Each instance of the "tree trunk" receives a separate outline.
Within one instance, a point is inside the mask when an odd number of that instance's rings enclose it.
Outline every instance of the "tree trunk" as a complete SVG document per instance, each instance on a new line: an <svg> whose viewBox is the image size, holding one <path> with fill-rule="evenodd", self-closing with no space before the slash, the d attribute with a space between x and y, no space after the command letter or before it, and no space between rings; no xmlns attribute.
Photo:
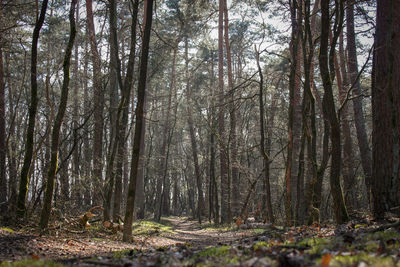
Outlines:
<svg viewBox="0 0 400 267"><path fill-rule="evenodd" d="M68 43L66 49L63 64L63 81L61 91L61 96L58 111L54 123L52 132L51 145L51 154L50 163L48 171L48 175L46 183L46 188L44 201L43 208L41 214L40 221L40 225L41 229L47 228L51 210L51 205L53 194L55 179L56 174L58 166L58 156L59 144L60 130L64 116L67 105L68 97L69 86L70 76L70 63L72 51L76 34L75 13L75 8L77 0L72 0L70 9L69 13L70 31L70 35Z"/></svg>
<svg viewBox="0 0 400 267"><path fill-rule="evenodd" d="M102 186L103 180L102 172L103 138L103 129L104 123L103 119L104 101L104 91L101 82L102 77L101 64L101 59L97 47L92 6L92 0L86 0L87 23L93 68L93 102L94 108L93 112L94 120L93 147L93 177L94 185L92 189L92 204L96 205L100 204L101 195L99 194L99 190Z"/></svg>
<svg viewBox="0 0 400 267"><path fill-rule="evenodd" d="M6 154L7 146L6 142L5 121L5 88L4 79L3 56L2 48L3 44L2 33L0 30L0 212L4 212L6 207L7 195L7 190L6 167ZM0 24L2 24L2 10L3 8L2 3L0 3Z"/></svg>
<svg viewBox="0 0 400 267"><path fill-rule="evenodd" d="M265 126L264 128L265 122L264 112L263 91L263 80L264 80L260 64L259 57L259 52L255 48L259 77L260 77L259 88L259 107L260 129L260 151L263 158L265 192L265 197L266 203L265 203L267 214L268 221L271 223L274 223L274 217L273 213L271 197L270 182L270 178L269 169L270 159L265 148ZM247 200L248 202L248 197Z"/></svg>
<svg viewBox="0 0 400 267"><path fill-rule="evenodd" d="M80 207L82 203L81 189L80 176L80 152L78 143L79 141L79 132L78 128L79 124L79 101L78 92L80 88L81 82L80 84L79 65L79 46L75 44L74 57L74 66L73 91L73 126L74 130L73 135L73 143L77 144L75 148L72 156L73 168L73 179L74 189L72 193L77 207ZM78 0L76 10L76 24L77 32L79 32L79 23L80 19L79 14L79 8L80 2Z"/></svg>
<svg viewBox="0 0 400 267"><path fill-rule="evenodd" d="M232 58L229 37L229 20L228 15L227 0L224 0L224 39L226 51L227 70L228 82L228 89L230 97L229 111L230 117L230 128L229 139L230 157L229 159L231 171L231 179L229 179L229 185L232 184L232 194L233 198L231 198L229 193L229 199L232 199L232 204L230 200L229 201L232 206L232 216L239 216L240 210L240 201L239 178L237 156L238 151L237 144L236 121L235 94L235 89L233 85Z"/></svg>
<svg viewBox="0 0 400 267"><path fill-rule="evenodd" d="M365 120L362 99L362 97L353 97L353 104L354 118L357 136L359 150L360 152L361 162L364 174L364 179L367 191L367 197L370 204L370 194L372 166L371 151L369 146ZM348 68L350 79L350 84L355 86L353 90L354 95L360 96L361 94L360 82L358 78L358 68L354 22L354 1L350 1L346 9L347 29L347 44Z"/></svg>
<svg viewBox="0 0 400 267"><path fill-rule="evenodd" d="M224 84L224 71L223 67L224 63L223 60L224 56L223 47L223 34L224 0L219 0L219 9L218 32L218 72L219 104L218 125L220 160L221 193L221 223L227 223L231 222L231 216L229 198L230 192L230 188L228 174L228 162L227 164L228 153L225 142L225 123Z"/></svg>
<svg viewBox="0 0 400 267"><path fill-rule="evenodd" d="M127 242L132 240L132 227L136 186L136 182L138 171L140 148L140 144L142 137L142 130L144 118L144 105L147 75L147 70L149 50L150 39L152 19L153 0L145 0L144 5L143 25L144 31L142 45L141 58L137 99L135 135L132 150L131 169L128 193L125 216L125 221L123 233L123 241Z"/></svg>
<svg viewBox="0 0 400 267"><path fill-rule="evenodd" d="M293 224L292 205L292 180L294 153L294 130L295 102L296 80L297 80L296 73L298 76L298 56L299 36L300 32L298 22L299 22L298 17L300 12L298 10L298 3L296 0L292 0L290 8L292 28L290 48L291 62L289 80L289 109L288 132L287 160L286 164L285 181L285 205L286 225L289 226Z"/></svg>
<svg viewBox="0 0 400 267"><path fill-rule="evenodd" d="M37 82L37 63L38 43L40 31L44 21L48 3L48 0L43 0L39 17L35 23L35 27L33 31L32 41L31 62L31 95L29 109L28 128L26 132L25 152L23 165L21 171L21 176L17 204L17 217L21 219L24 215L26 210L25 203L29 186L29 170L30 170L33 153L34 139L34 134L38 101L37 92L38 85Z"/></svg>
<svg viewBox="0 0 400 267"><path fill-rule="evenodd" d="M185 62L186 84L187 107L188 123L189 131L191 143L193 160L194 164L196 180L197 189L198 197L198 216L201 221L201 215L204 215L205 208L203 192L202 185L202 179L201 174L198 157L198 153L197 144L194 125L193 121L192 108L194 105L192 102L192 91L190 86L189 65L188 67L189 62L188 53L188 40L185 36ZM174 66L175 62L176 55L174 50ZM173 67L174 72L176 67Z"/></svg>
<svg viewBox="0 0 400 267"><path fill-rule="evenodd" d="M325 115L329 122L331 130L330 137L332 146L331 151L331 167L330 180L331 192L333 199L333 203L336 222L339 224L345 223L349 219L343 196L342 189L340 183L341 159L341 140L339 119L338 118L336 112L332 88L332 84L334 77L333 56L333 52L336 46L337 39L340 32L343 21L343 3L339 0L340 4L336 6L336 11L334 33L328 60L328 46L330 26L329 7L329 0L321 0L321 25L320 48L319 60L321 77L323 82L324 92L324 100L323 107Z"/></svg>
<svg viewBox="0 0 400 267"><path fill-rule="evenodd" d="M316 186L318 183L317 158L317 150L316 141L317 137L316 122L315 97L312 92L314 68L314 29L316 26L316 11L318 8L318 0L314 4L312 14L310 11L310 0L304 0L304 31L302 37L303 60L304 64L304 90L303 123L303 132L306 136L307 148L307 168L308 172L304 196L304 203L302 203L301 211L299 211L302 215L301 223L307 223L305 216L312 218L314 208L319 209L313 206L313 197L317 194L316 190ZM321 178L322 181L323 174Z"/></svg>
<svg viewBox="0 0 400 267"><path fill-rule="evenodd" d="M373 137L372 138L372 146L373 156L371 190L372 194L373 212L374 217L379 220L384 218L384 213L399 205L399 130L400 94L399 90L400 82L400 72L398 67L400 63L400 53L399 49L400 41L400 36L397 34L400 29L400 4L396 1L383 1L381 0L377 2L377 8L375 46L373 61L372 90Z"/></svg>
<svg viewBox="0 0 400 267"><path fill-rule="evenodd" d="M340 114L339 118L341 122L344 143L343 150L343 168L344 196L346 205L350 211L356 209L356 186L357 186L353 169L354 164L353 155L353 142L351 136L350 113L350 108L351 102L347 102L343 107ZM338 79L339 98L341 107L345 100L346 102L346 97L347 91L350 87L346 65L344 51L343 36L341 32L339 40L339 55L340 63L339 63L336 55L336 66L334 67L338 69L337 75L339 78L339 72L342 79L341 85Z"/></svg>
<svg viewBox="0 0 400 267"><path fill-rule="evenodd" d="M84 175L84 179L83 202L85 208L89 207L92 199L91 192L92 194L91 188L95 185L90 176L91 162L92 156L89 139L89 126L87 122L84 127L83 142L83 162L82 166ZM88 84L88 79L84 79L83 85L84 111L85 116L90 116L91 111L90 108L90 104ZM88 30L86 26L85 44L84 53L84 60L83 73L84 77L88 77L89 54L88 43Z"/></svg>
<svg viewBox="0 0 400 267"><path fill-rule="evenodd" d="M132 12L132 21L130 35L130 48L126 76L123 85L123 90L121 93L122 97L119 104L118 111L118 122L121 122L116 129L116 133L118 134L117 151L117 159L115 183L114 211L113 217L115 221L119 217L122 198L122 181L124 172L123 169L123 165L126 149L126 135L129 117L129 102L132 97L132 89L134 82L134 70L136 54L135 50L136 48L136 43L137 19L139 7L139 0L135 0L133 3ZM144 141L145 121L143 121L143 129L142 138ZM141 153L144 153L144 146L143 149ZM114 43L118 40L114 39ZM120 119L121 114L122 112L122 118Z"/></svg>

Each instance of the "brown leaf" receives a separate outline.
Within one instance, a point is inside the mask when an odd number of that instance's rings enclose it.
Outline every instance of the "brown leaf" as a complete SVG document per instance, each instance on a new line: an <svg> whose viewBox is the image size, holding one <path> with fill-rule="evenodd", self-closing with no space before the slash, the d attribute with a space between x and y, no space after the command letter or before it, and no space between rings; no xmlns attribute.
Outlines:
<svg viewBox="0 0 400 267"><path fill-rule="evenodd" d="M239 228L242 223L241 219L239 216L236 221L237 228L238 226Z"/></svg>
<svg viewBox="0 0 400 267"><path fill-rule="evenodd" d="M321 266L322 267L329 267L329 266L331 259L332 255L330 254L326 254L322 257Z"/></svg>

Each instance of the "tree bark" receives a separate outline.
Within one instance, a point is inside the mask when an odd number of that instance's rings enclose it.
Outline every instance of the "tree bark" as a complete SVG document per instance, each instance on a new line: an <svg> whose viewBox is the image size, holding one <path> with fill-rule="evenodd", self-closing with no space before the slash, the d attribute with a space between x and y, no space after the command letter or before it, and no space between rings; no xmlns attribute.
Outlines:
<svg viewBox="0 0 400 267"><path fill-rule="evenodd" d="M147 75L147 70L149 50L150 39L152 19L153 0L145 0L144 5L144 12L143 18L144 26L144 31L142 45L141 58L137 99L136 116L135 136L132 151L131 168L129 185L125 216L125 221L123 233L123 241L127 242L132 240L132 227L136 186L136 182L138 171L140 148L140 144L142 137L142 130L144 118L144 105Z"/></svg>
<svg viewBox="0 0 400 267"><path fill-rule="evenodd" d="M74 57L74 66L73 91L73 126L74 130L73 135L73 140L74 144L78 144L79 141L79 132L78 128L79 122L79 100L78 93L80 85L79 64L79 46L75 44ZM76 206L80 207L82 203L81 191L80 174L81 176L80 167L80 156L79 145L74 149L72 157L73 167L73 177L74 181L73 182L74 186L73 194ZM76 10L76 24L77 32L79 32L79 22L80 18L79 14L79 9L80 1L78 0Z"/></svg>
<svg viewBox="0 0 400 267"><path fill-rule="evenodd" d="M291 22L292 28L290 48L291 62L289 80L289 108L288 131L288 136L287 157L285 177L285 205L286 225L290 226L293 224L292 205L292 180L294 153L294 125L295 103L296 76L298 68L297 65L299 63L298 58L299 34L298 17L300 12L298 10L298 4L297 0L290 1Z"/></svg>
<svg viewBox="0 0 400 267"><path fill-rule="evenodd" d="M7 146L6 142L5 121L5 93L4 74L3 55L2 48L3 44L2 33L0 30L0 211L3 212L5 211L7 198L7 190L6 167L6 154ZM2 14L3 7L1 2L0 4L0 24L2 24L3 17Z"/></svg>
<svg viewBox="0 0 400 267"><path fill-rule="evenodd" d="M356 183L353 168L354 164L353 155L353 142L351 137L350 114L350 108L351 102L346 102L343 107L339 117L341 124L344 142L343 147L343 174L344 196L346 205L350 211L356 208ZM339 55L340 63L336 55L336 61L335 66L338 70L337 76L339 77L339 72L342 79L341 84L338 79L339 98L341 107L346 100L346 96L348 88L350 88L351 84L349 84L348 74L345 60L343 38L343 33L341 33L339 39Z"/></svg>
<svg viewBox="0 0 400 267"><path fill-rule="evenodd" d="M364 180L367 191L367 198L370 204L370 194L372 167L371 151L369 146L365 120L363 106L363 101L362 97L353 97L353 104L354 118L361 161L364 174ZM358 78L358 68L354 22L354 1L349 1L346 11L347 31L347 51L348 61L347 61L350 80L350 84L354 86L353 93L357 96L361 96L361 91L360 82Z"/></svg>
<svg viewBox="0 0 400 267"><path fill-rule="evenodd" d="M223 45L223 34L224 0L219 0L219 8L218 31L218 74L219 102L218 127L219 141L220 163L221 191L221 222L226 223L231 222L231 215L229 199L230 192L230 188L228 174L228 162L227 164L228 152L225 143L225 115L224 92L224 71L223 67L224 63L223 60L224 56Z"/></svg>
<svg viewBox="0 0 400 267"><path fill-rule="evenodd" d="M343 4L341 0L335 1L336 7L336 11L334 33L328 60L328 46L330 26L329 7L329 0L321 0L321 25L320 48L319 60L321 77L323 82L324 92L324 100L323 107L326 117L329 121L330 127L331 129L330 138L332 146L331 151L331 167L330 180L331 192L333 199L333 203L336 222L339 224L344 223L349 219L346 207L344 201L342 189L340 183L341 159L341 140L339 119L338 118L336 112L332 88L332 83L334 78L333 53L336 46L337 39L340 32L343 21Z"/></svg>
<svg viewBox="0 0 400 267"><path fill-rule="evenodd" d="M198 218L201 222L201 216L205 214L205 208L203 192L202 185L202 178L199 164L197 143L196 138L194 125L193 121L192 106L193 108L192 91L190 85L189 65L188 50L188 40L185 36L185 62L186 84L187 110L189 131L191 143L193 160L194 164L196 180L197 189L198 197ZM174 53L174 66L175 64L175 60L176 56ZM175 67L172 68L175 70Z"/></svg>
<svg viewBox="0 0 400 267"><path fill-rule="evenodd" d="M28 127L26 133L25 152L23 165L21 171L21 176L18 196L16 210L17 208L17 217L22 218L25 214L26 209L25 204L26 199L29 186L29 170L30 170L33 153L34 139L34 134L38 102L37 91L38 87L37 80L37 63L38 43L40 31L44 22L46 12L48 3L48 0L43 0L39 17L36 22L32 37L31 64L31 94L30 99L29 110Z"/></svg>
<svg viewBox="0 0 400 267"><path fill-rule="evenodd" d="M400 82L400 72L399 68L400 60L399 50L400 40L398 33L400 29L400 3L397 1L386 1L378 0L377 5L375 44L373 63L372 88L372 103L373 125L372 148L372 178L371 185L373 214L376 219L383 219L385 212L399 205L399 130L400 94L399 90Z"/></svg>
<svg viewBox="0 0 400 267"><path fill-rule="evenodd" d="M270 159L265 147L265 126L264 128L265 122L264 112L263 89L263 80L264 80L260 63L259 56L259 52L255 48L258 71L260 80L259 83L259 108L260 130L260 148L261 156L263 157L264 173L265 193L267 218L270 223L274 223L274 217L273 213L271 197L270 182L270 176L269 169Z"/></svg>
<svg viewBox="0 0 400 267"><path fill-rule="evenodd" d="M58 166L58 156L59 144L60 130L67 105L70 79L70 62L76 33L75 14L75 9L77 0L72 0L69 13L70 31L70 35L66 49L63 64L63 81L61 91L61 96L58 111L53 126L51 142L51 155L46 184L45 197L40 219L40 228L43 229L47 228L50 215L52 198L54 189L55 178Z"/></svg>
<svg viewBox="0 0 400 267"><path fill-rule="evenodd" d="M100 204L101 195L99 194L99 190L102 186L103 180L102 170L103 140L103 129L104 123L103 119L104 101L104 91L101 82L102 77L101 64L101 59L98 50L96 40L92 6L92 0L86 0L87 23L91 55L93 67L93 100L94 108L93 112L94 120L93 147L93 177L94 185L92 189L92 204L96 205Z"/></svg>
<svg viewBox="0 0 400 267"><path fill-rule="evenodd" d="M228 82L228 90L230 97L229 111L230 117L230 127L229 140L230 156L229 160L231 171L231 176L229 180L229 185L232 185L232 197L229 196L229 202L232 206L232 212L231 210L233 216L240 216L240 201L239 178L237 156L238 151L237 144L236 121L235 90L233 83L232 58L229 37L229 20L228 15L227 0L224 0L224 39L226 51L227 70ZM232 204L230 200L230 199L232 199Z"/></svg>

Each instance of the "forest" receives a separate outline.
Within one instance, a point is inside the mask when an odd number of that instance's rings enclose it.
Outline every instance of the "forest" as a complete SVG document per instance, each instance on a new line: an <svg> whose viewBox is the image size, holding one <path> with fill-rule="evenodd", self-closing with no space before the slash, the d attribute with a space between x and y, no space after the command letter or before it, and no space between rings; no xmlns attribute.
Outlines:
<svg viewBox="0 0 400 267"><path fill-rule="evenodd" d="M400 266L400 1L395 0L84 0L0 0L0 266L356 266Z"/></svg>

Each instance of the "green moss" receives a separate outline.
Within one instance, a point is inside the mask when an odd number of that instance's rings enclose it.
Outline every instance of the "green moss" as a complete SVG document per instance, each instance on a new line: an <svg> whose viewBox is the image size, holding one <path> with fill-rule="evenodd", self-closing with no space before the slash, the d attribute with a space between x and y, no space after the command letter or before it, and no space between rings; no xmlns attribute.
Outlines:
<svg viewBox="0 0 400 267"><path fill-rule="evenodd" d="M379 247L379 241L369 241L367 242L360 247L363 250L367 252L374 252L378 251Z"/></svg>
<svg viewBox="0 0 400 267"><path fill-rule="evenodd" d="M271 240L271 242L261 241L260 241L258 242L253 245L253 250L257 250L266 247L264 248L268 248L274 245Z"/></svg>
<svg viewBox="0 0 400 267"><path fill-rule="evenodd" d="M256 234L261 234L265 232L266 230L267 229L259 228L254 228L256 229L252 229L252 233L253 232Z"/></svg>
<svg viewBox="0 0 400 267"><path fill-rule="evenodd" d="M15 232L13 231L15 230L10 229L12 228L0 227L0 230L5 231L11 233Z"/></svg>
<svg viewBox="0 0 400 267"><path fill-rule="evenodd" d="M336 256L331 260L330 265L330 266L334 267L345 266L357 266L360 262L364 262L365 263L369 266L378 266L382 267L391 266L395 266L395 263L391 257L377 257L376 255L372 254L372 255L364 253L359 253L361 254L344 256L342 255Z"/></svg>
<svg viewBox="0 0 400 267"><path fill-rule="evenodd" d="M221 246L219 247L209 247L202 251L194 255L191 260L187 262L187 265L194 265L198 267L201 266L205 267L208 266L222 266L233 265L237 264L242 260L239 256L231 253L231 246ZM200 260L201 262L194 263Z"/></svg>
<svg viewBox="0 0 400 267"><path fill-rule="evenodd" d="M381 232L376 232L371 234L367 234L366 236L366 240L379 240L386 241L390 239L400 239L400 233L399 233L395 231L379 231Z"/></svg>
<svg viewBox="0 0 400 267"><path fill-rule="evenodd" d="M238 229L236 225L237 224L232 223L226 224L222 224L206 223L202 223L204 224L199 225L201 224L196 225L203 230L212 231L222 231L224 232L235 231Z"/></svg>
<svg viewBox="0 0 400 267"><path fill-rule="evenodd" d="M308 253L313 254L319 254L321 253L323 249L334 246L335 244L336 243L332 240L328 238L305 238L297 243L296 246L304 246L309 247L311 248L307 250Z"/></svg>
<svg viewBox="0 0 400 267"><path fill-rule="evenodd" d="M169 233L173 233L173 229L170 225L166 225L161 223L158 223L153 221L149 221L141 220L143 221L138 221L133 223L133 235L149 235L158 234ZM163 219L161 222L166 222L166 224L171 224Z"/></svg>
<svg viewBox="0 0 400 267"><path fill-rule="evenodd" d="M64 265L50 261L39 260L29 259L25 259L23 260L12 262L2 262L0 265L0 267L28 267L26 266L33 267L44 267L42 266L51 267L63 267Z"/></svg>
<svg viewBox="0 0 400 267"><path fill-rule="evenodd" d="M230 254L231 248L230 246L222 246L218 247L209 247L195 255L197 257L216 257L225 256L228 254Z"/></svg>
<svg viewBox="0 0 400 267"><path fill-rule="evenodd" d="M116 259L120 259L130 256L132 256L138 253L139 252L135 249L131 250L133 249L127 249L125 250L117 251L113 252L113 258Z"/></svg>
<svg viewBox="0 0 400 267"><path fill-rule="evenodd" d="M353 227L356 229L361 228L365 228L369 226L365 224L357 224Z"/></svg>

